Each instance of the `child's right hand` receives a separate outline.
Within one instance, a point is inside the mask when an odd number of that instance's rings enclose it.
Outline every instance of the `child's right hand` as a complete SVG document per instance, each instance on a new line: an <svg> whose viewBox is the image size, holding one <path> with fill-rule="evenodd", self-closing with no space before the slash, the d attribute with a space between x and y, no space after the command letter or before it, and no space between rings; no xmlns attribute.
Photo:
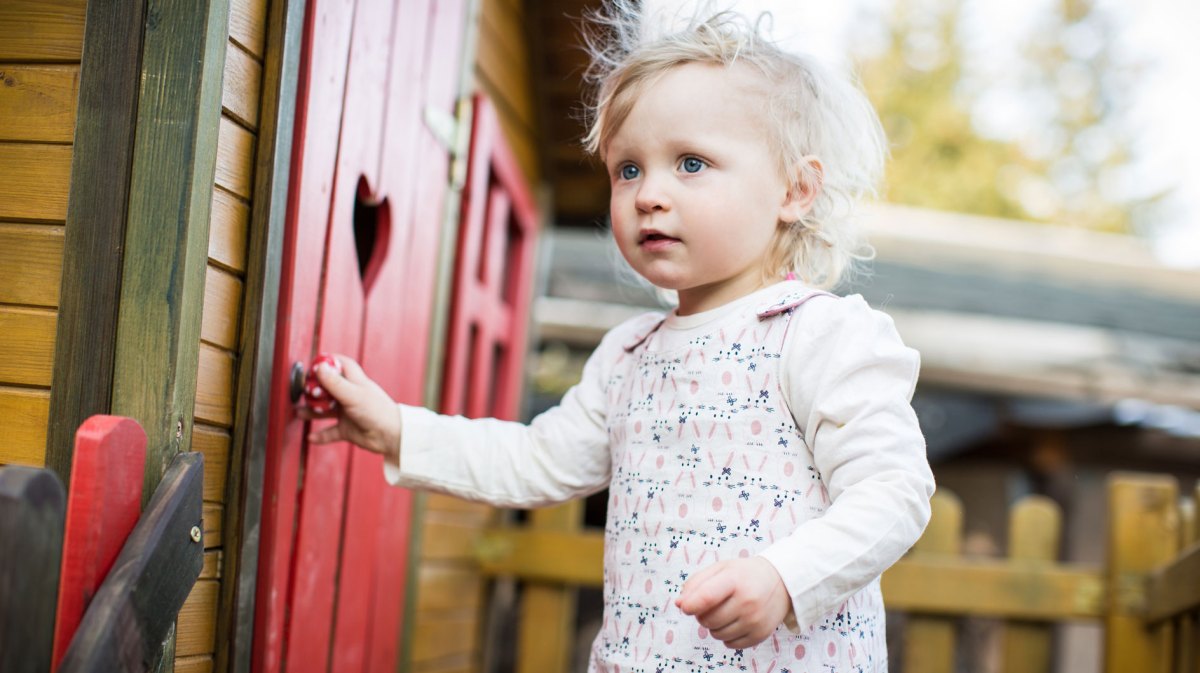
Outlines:
<svg viewBox="0 0 1200 673"><path fill-rule="evenodd" d="M308 438L309 444L323 444L341 441L349 441L364 449L384 455L390 462L398 463L401 428L400 411L396 404L381 387L365 375L362 369L353 359L338 354L337 358L345 375L340 375L329 365L316 366L316 376L321 386L339 403L329 417L337 416L338 424L309 433ZM313 419L327 417L302 406L297 412L300 418Z"/></svg>

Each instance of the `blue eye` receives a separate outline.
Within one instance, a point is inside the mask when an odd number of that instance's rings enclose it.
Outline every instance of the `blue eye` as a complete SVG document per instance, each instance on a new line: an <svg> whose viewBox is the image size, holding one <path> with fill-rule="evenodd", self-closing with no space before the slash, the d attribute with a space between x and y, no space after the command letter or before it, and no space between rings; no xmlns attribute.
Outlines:
<svg viewBox="0 0 1200 673"><path fill-rule="evenodd" d="M620 176L622 179L629 180L636 179L640 174L640 170L636 165L628 164L619 169Z"/></svg>
<svg viewBox="0 0 1200 673"><path fill-rule="evenodd" d="M706 166L705 162L695 157L687 157L682 160L681 165L682 170L687 173L696 173L701 171Z"/></svg>

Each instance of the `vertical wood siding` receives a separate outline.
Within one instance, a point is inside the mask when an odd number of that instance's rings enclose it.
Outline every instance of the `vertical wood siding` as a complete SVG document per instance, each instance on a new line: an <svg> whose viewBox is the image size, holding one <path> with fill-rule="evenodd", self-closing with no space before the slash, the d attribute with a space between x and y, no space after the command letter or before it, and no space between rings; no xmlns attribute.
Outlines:
<svg viewBox="0 0 1200 673"><path fill-rule="evenodd" d="M0 351L5 354L0 373L0 464L44 465L50 389L58 311L67 200L77 102L86 0L5 0L0 3Z"/></svg>
<svg viewBox="0 0 1200 673"><path fill-rule="evenodd" d="M241 353L238 338L243 305L253 179L254 151L257 138L266 22L267 0L230 0L230 24L223 81L222 106L212 204L192 447L205 455L203 527L206 550L206 568L181 611L177 627L176 672L206 672L214 669L217 617L223 577L223 535L226 491L235 407L235 369Z"/></svg>

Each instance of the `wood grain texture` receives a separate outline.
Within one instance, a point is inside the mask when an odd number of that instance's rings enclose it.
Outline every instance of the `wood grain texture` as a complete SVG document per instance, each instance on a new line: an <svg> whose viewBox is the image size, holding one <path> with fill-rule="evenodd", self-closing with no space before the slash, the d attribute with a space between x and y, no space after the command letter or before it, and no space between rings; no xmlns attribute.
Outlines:
<svg viewBox="0 0 1200 673"><path fill-rule="evenodd" d="M223 551L219 549L207 550L204 555L204 560L199 579L220 579L223 562Z"/></svg>
<svg viewBox="0 0 1200 673"><path fill-rule="evenodd" d="M55 65L9 64L0 63L0 117L5 123L0 126L0 140L71 143L74 135L79 83L79 66L75 64Z"/></svg>
<svg viewBox="0 0 1200 673"><path fill-rule="evenodd" d="M10 542L0 545L0 588L3 592L0 610L0 670L27 673L49 673L51 658L65 507L65 497L61 483L51 471L19 467L0 468L0 538Z"/></svg>
<svg viewBox="0 0 1200 673"><path fill-rule="evenodd" d="M1145 578L1147 574L1173 557L1178 550L1177 482L1171 477L1117 473L1109 477L1108 498L1109 523L1107 555L1107 588L1110 595L1110 610L1105 621L1105 670L1111 672L1136 670L1142 673L1165 673L1169 670L1172 651L1172 631L1170 623L1148 628L1143 622Z"/></svg>
<svg viewBox="0 0 1200 673"><path fill-rule="evenodd" d="M576 588L568 586L551 586L527 583L523 591L521 616L518 628L517 673L537 673L541 671L570 669L575 647ZM540 531L576 532L582 527L583 503L579 499L556 507L537 510L531 513L530 528Z"/></svg>
<svg viewBox="0 0 1200 673"><path fill-rule="evenodd" d="M195 396L195 419L227 429L232 426L233 414L233 394L234 358L231 353L202 343L199 350L199 363Z"/></svg>
<svg viewBox="0 0 1200 673"><path fill-rule="evenodd" d="M141 70L142 25L146 1L95 0L88 3L84 54L80 68L79 110L76 121L66 233L63 244L60 308L56 342L51 421L45 450L48 464L69 482L74 432L92 414L108 414L111 410L111 394L126 217Z"/></svg>
<svg viewBox="0 0 1200 673"><path fill-rule="evenodd" d="M466 524L453 520L445 520L439 517L427 517L422 532L421 555L422 561L432 561L471 560L475 558L475 547L481 536L481 529L475 525Z"/></svg>
<svg viewBox="0 0 1200 673"><path fill-rule="evenodd" d="M65 221L67 213L67 199L70 183L72 150L71 146L38 144L0 143L0 219L58 223Z"/></svg>
<svg viewBox="0 0 1200 673"><path fill-rule="evenodd" d="M229 34L231 39L235 40L258 58L263 58L266 38L267 0L232 0L230 7Z"/></svg>
<svg viewBox="0 0 1200 673"><path fill-rule="evenodd" d="M56 312L50 309L18 308L0 305L0 352L5 354L0 360L0 384L18 384L49 388L51 380L56 324L57 319Z"/></svg>
<svg viewBox="0 0 1200 673"><path fill-rule="evenodd" d="M206 270L206 277L201 332L201 339L207 343L228 350L235 351L237 347L238 327L241 309L242 291L242 282L237 277L210 264Z"/></svg>
<svg viewBox="0 0 1200 673"><path fill-rule="evenodd" d="M41 61L79 61L84 39L84 23L87 0L4 0L0 5L0 60Z"/></svg>
<svg viewBox="0 0 1200 673"><path fill-rule="evenodd" d="M424 616L415 627L414 646L412 657L414 665L459 654L468 654L476 651L479 646L479 626L473 614L465 613Z"/></svg>
<svg viewBox="0 0 1200 673"><path fill-rule="evenodd" d="M482 607L485 578L479 570L469 565L453 565L428 563L420 565L417 572L420 585L416 601L417 609L423 613L429 611L450 611L459 610L474 612Z"/></svg>
<svg viewBox="0 0 1200 673"><path fill-rule="evenodd" d="M203 565L203 550L190 533L200 515L202 469L200 453L189 452L177 455L165 471L154 494L114 564L121 571L110 573L94 597L62 662L61 673L154 669L166 639L168 655L173 659L174 641L169 636L177 615L193 587Z"/></svg>
<svg viewBox="0 0 1200 673"><path fill-rule="evenodd" d="M220 120L219 140L217 150L216 183L236 195L248 200L250 197L254 158L254 135L226 116L222 116Z"/></svg>
<svg viewBox="0 0 1200 673"><path fill-rule="evenodd" d="M1023 498L1011 511L1009 519L1008 555L1011 560L1028 564L1032 568L1044 567L1056 560L1062 528L1062 512L1051 499L1039 496ZM1005 673L1049 673L1053 660L1053 626L1026 622L1008 622L1005 627L1001 664Z"/></svg>
<svg viewBox="0 0 1200 673"><path fill-rule="evenodd" d="M220 589L218 580L198 580L180 609L177 626L176 650L177 656L182 657L204 654L211 654L215 648L215 627Z"/></svg>
<svg viewBox="0 0 1200 673"><path fill-rule="evenodd" d="M39 306L53 308L58 306L65 228L59 225L25 225L0 222L0 303Z"/></svg>
<svg viewBox="0 0 1200 673"><path fill-rule="evenodd" d="M53 663L57 667L75 634L87 607L112 569L115 561L141 514L141 488L145 469L146 437L140 426L132 419L103 415L90 417L79 429L76 435L72 480L70 484L56 625Z"/></svg>
<svg viewBox="0 0 1200 673"><path fill-rule="evenodd" d="M193 437L192 450L203 453L205 460L204 500L210 502L223 502L226 496L226 480L231 439L227 430L196 422L193 429Z"/></svg>
<svg viewBox="0 0 1200 673"><path fill-rule="evenodd" d="M137 418L146 430L153 455L148 458L146 493L153 492L163 465L190 443L196 387L211 202L220 118L220 87L227 41L228 0L210 0L160 6L145 28L140 92L123 263L112 398L113 413Z"/></svg>
<svg viewBox="0 0 1200 673"><path fill-rule="evenodd" d="M222 264L245 273L245 291L240 340L243 350L238 358L235 426L225 502L229 530L224 542L226 564L218 620L217 670L233 673L249 673L250 667L261 528L266 434L271 385L284 224L291 162L296 90L306 2L272 2L261 32L245 37L241 0L235 0L230 23L232 35L242 34L241 42L255 42L253 35L265 34L259 52L264 59L258 136L255 152L253 230L248 225L251 208L237 199L229 208L226 254L210 254ZM232 196L218 189L214 195L214 203Z"/></svg>
<svg viewBox="0 0 1200 673"><path fill-rule="evenodd" d="M174 663L174 673L211 673L214 669L214 658L210 655L195 655L189 656L177 657Z"/></svg>
<svg viewBox="0 0 1200 673"><path fill-rule="evenodd" d="M202 527L204 538L204 549L210 549L222 547L224 510L220 503L211 503L205 502L203 506L203 523Z"/></svg>
<svg viewBox="0 0 1200 673"><path fill-rule="evenodd" d="M5 441L0 446L0 464L15 464L40 467L45 464L46 431L49 418L50 404L50 391L6 387L0 386L0 429Z"/></svg>
<svg viewBox="0 0 1200 673"><path fill-rule="evenodd" d="M262 67L260 63L237 43L230 41L227 50L225 65L222 101L223 111L241 124L253 130L257 128L258 123Z"/></svg>
<svg viewBox="0 0 1200 673"><path fill-rule="evenodd" d="M249 227L250 207L248 203L225 190L217 188L213 192L212 211L208 254L211 261L240 275L246 271L247 237Z"/></svg>

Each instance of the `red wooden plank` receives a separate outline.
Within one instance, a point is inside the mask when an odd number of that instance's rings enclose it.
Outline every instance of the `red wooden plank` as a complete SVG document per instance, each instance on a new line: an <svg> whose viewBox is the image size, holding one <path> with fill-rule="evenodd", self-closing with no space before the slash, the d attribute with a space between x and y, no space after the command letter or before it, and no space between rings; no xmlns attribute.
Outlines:
<svg viewBox="0 0 1200 673"><path fill-rule="evenodd" d="M282 670L286 641L294 553L293 549L301 471L304 424L297 420L288 395L291 364L297 361L309 361L314 353L314 337L321 272L336 163L354 0L312 0L305 18L304 43L299 69L293 156L289 192L288 219L284 240L271 406L264 468L263 505L252 664L255 671L277 673Z"/></svg>
<svg viewBox="0 0 1200 673"><path fill-rule="evenodd" d="M86 420L76 432L72 472L68 498L52 665L57 668L79 625L85 610L111 568L139 517L145 465L147 437L140 425L132 419L118 416L96 415Z"/></svg>
<svg viewBox="0 0 1200 673"><path fill-rule="evenodd" d="M537 221L529 191L501 135L498 119L491 104L480 95L476 100L471 154L456 263L454 305L451 319L443 409L449 413L514 419L518 413L521 374L532 280L533 246Z"/></svg>

